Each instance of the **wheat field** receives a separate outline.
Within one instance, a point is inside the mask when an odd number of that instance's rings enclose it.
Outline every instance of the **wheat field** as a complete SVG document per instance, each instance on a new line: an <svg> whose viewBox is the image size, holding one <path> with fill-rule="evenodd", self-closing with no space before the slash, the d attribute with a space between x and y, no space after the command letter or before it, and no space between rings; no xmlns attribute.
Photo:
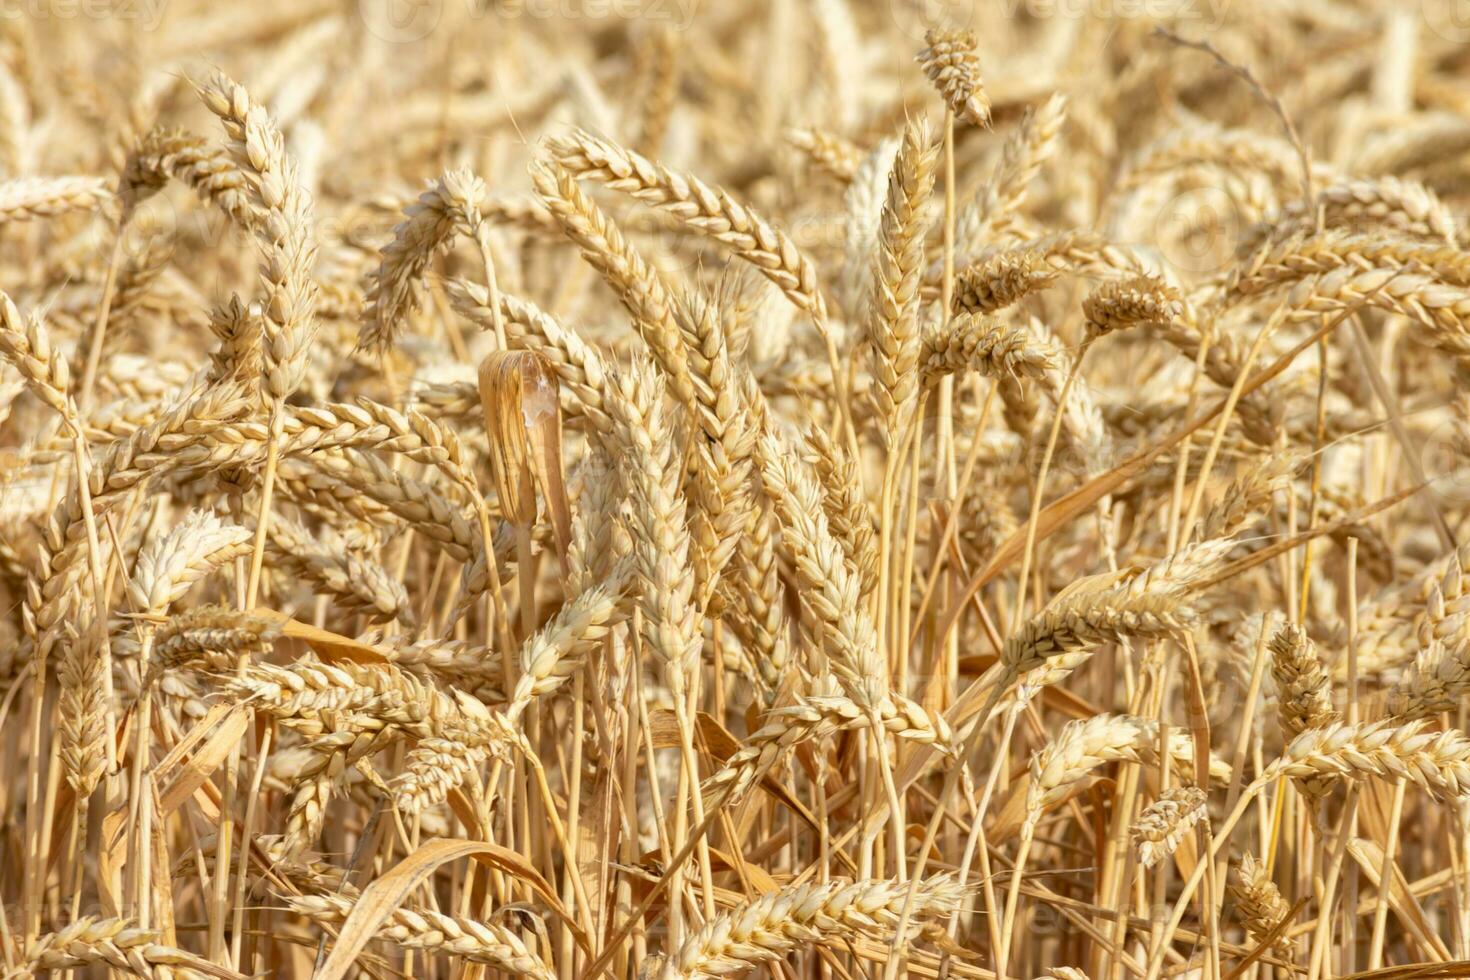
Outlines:
<svg viewBox="0 0 1470 980"><path fill-rule="evenodd" d="M663 980L766 974L776 980L1237 980L1470 977L1470 544L1470 111L1470 23L1456 0L360 0L11 0L0 26L0 977Z"/></svg>

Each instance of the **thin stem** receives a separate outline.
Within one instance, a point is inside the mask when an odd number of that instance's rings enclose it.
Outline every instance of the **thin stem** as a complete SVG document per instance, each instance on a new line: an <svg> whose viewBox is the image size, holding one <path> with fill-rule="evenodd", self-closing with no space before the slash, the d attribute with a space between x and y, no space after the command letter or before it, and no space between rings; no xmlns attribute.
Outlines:
<svg viewBox="0 0 1470 980"><path fill-rule="evenodd" d="M1027 585L1037 540L1040 513L1048 474L1061 428L1066 403L1090 346L1086 341L1074 361L1056 402L1055 413L1033 491L1027 525L1027 535L1017 582L1017 591L1015 611L1012 618L1012 629L1018 629L1022 626L1026 603Z"/></svg>

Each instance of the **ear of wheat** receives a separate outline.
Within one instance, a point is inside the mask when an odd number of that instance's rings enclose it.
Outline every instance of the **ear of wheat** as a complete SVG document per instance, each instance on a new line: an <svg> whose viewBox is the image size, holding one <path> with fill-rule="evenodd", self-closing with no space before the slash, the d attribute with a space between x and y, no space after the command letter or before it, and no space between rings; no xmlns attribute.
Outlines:
<svg viewBox="0 0 1470 980"><path fill-rule="evenodd" d="M1289 741L1307 730L1323 728L1336 722L1340 716L1332 706L1331 682L1315 645L1300 627L1286 623L1271 639L1269 646L1272 657L1272 670L1278 690L1278 721L1284 737Z"/></svg>
<svg viewBox="0 0 1470 980"><path fill-rule="evenodd" d="M556 975L542 959L532 952L514 931L498 924L447 915L426 909L401 907L394 910L388 921L378 929L377 936L402 948L444 953L462 957L468 962L485 964L514 975L549 980ZM353 899L338 895L314 895L288 898L287 903L291 910L317 922L339 926L353 909Z"/></svg>
<svg viewBox="0 0 1470 980"><path fill-rule="evenodd" d="M660 974L664 979L720 976L743 971L754 965L779 959L796 948L812 943L827 943L865 935L889 941L906 942L907 936L893 936L907 888L897 881L871 880L803 886L776 891L710 922L669 958ZM953 911L963 893L952 879L942 876L920 883L915 900L916 918L944 918Z"/></svg>
<svg viewBox="0 0 1470 980"><path fill-rule="evenodd" d="M998 253L977 262L957 274L954 286L953 308L955 312L991 313L1014 304L1031 293L1047 288L1058 276L1058 271L1047 262L1044 254L1033 248Z"/></svg>
<svg viewBox="0 0 1470 980"><path fill-rule="evenodd" d="M976 49L979 41L974 33L966 30L946 30L932 29L925 34L927 47L921 50L916 58L953 113L971 125L989 126L991 105L982 85Z"/></svg>
<svg viewBox="0 0 1470 980"><path fill-rule="evenodd" d="M1232 871L1228 885L1229 892L1235 903L1236 911L1251 938L1259 941L1273 930L1289 912L1290 908L1264 866L1247 853ZM1288 961L1295 956L1295 943L1283 936L1274 943L1276 952Z"/></svg>
<svg viewBox="0 0 1470 980"><path fill-rule="evenodd" d="M461 169L448 172L431 186L404 211L404 220L395 228L393 241L383 249L381 263L367 290L363 325L358 342L359 348L380 353L392 346L402 322L418 303L415 293L417 282L437 253L448 247L454 235L475 236L481 221L481 204L487 192L484 183L470 171Z"/></svg>
<svg viewBox="0 0 1470 980"><path fill-rule="evenodd" d="M1470 740L1454 729L1438 733L1425 731L1422 722L1401 723L1389 720L1355 723L1339 722L1303 732L1287 746L1283 755L1264 769L1262 781L1282 775L1310 781L1329 777L1405 779L1419 786L1434 798L1458 799L1470 791Z"/></svg>
<svg viewBox="0 0 1470 980"><path fill-rule="evenodd" d="M188 952L160 943L157 931L135 927L128 919L83 917L62 930L39 938L27 951L20 966L6 973L7 978L18 980L53 971L100 965L127 975L151 979L177 975L192 976L239 977L234 971L224 970Z"/></svg>
<svg viewBox="0 0 1470 980"><path fill-rule="evenodd" d="M872 288L867 310L868 338L873 354L874 396L879 418L886 431L891 432L916 391L914 367L920 350L917 321L924 224L934 181L936 154L926 125L916 122L906 128L889 177L887 195L882 208L872 266Z"/></svg>
<svg viewBox="0 0 1470 980"><path fill-rule="evenodd" d="M1161 635L1182 630L1195 621L1195 613L1187 598L1190 585L1221 561L1232 542L1218 539L1192 547L1132 577L1104 574L1075 583L1007 640L1001 659L1014 675L1042 666L1048 659L1131 635Z"/></svg>
<svg viewBox="0 0 1470 980"><path fill-rule="evenodd" d="M1146 808L1133 826L1132 833L1140 865L1148 867L1173 854L1186 835L1200 822L1208 819L1207 799L1203 790L1194 786L1172 788Z"/></svg>

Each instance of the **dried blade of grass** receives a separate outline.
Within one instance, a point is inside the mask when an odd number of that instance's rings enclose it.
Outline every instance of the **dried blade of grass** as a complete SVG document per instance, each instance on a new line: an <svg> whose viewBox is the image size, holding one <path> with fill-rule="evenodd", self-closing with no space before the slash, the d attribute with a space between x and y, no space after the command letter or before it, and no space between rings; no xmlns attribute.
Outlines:
<svg viewBox="0 0 1470 980"><path fill-rule="evenodd" d="M489 354L479 368L480 390L492 465L501 507L512 524L523 525L535 522L537 512L536 487L540 486L556 538L560 559L565 564L571 540L571 521L562 468L560 406L555 375L547 359L533 352L503 351Z"/></svg>
<svg viewBox="0 0 1470 980"><path fill-rule="evenodd" d="M580 948L590 956L591 952L587 935L565 908L550 884L518 853L497 845L476 841L441 839L424 843L366 887L343 924L337 940L325 962L313 975L315 980L340 980L347 975L357 957L387 920L418 887L440 867L450 862L468 858L506 873L532 891L560 917Z"/></svg>

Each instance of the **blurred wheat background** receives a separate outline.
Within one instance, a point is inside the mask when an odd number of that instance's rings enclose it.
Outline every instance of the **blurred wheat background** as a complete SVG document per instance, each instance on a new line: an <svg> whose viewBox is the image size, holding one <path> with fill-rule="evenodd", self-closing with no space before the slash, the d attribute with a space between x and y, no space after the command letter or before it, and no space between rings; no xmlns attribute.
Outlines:
<svg viewBox="0 0 1470 980"><path fill-rule="evenodd" d="M1470 11L1457 1L1329 0L321 0L228 4L187 0L6 0L0 22L0 976L679 979L763 972L782 980L1433 978L1470 976L1470 547L1460 547L1470 512Z"/></svg>

